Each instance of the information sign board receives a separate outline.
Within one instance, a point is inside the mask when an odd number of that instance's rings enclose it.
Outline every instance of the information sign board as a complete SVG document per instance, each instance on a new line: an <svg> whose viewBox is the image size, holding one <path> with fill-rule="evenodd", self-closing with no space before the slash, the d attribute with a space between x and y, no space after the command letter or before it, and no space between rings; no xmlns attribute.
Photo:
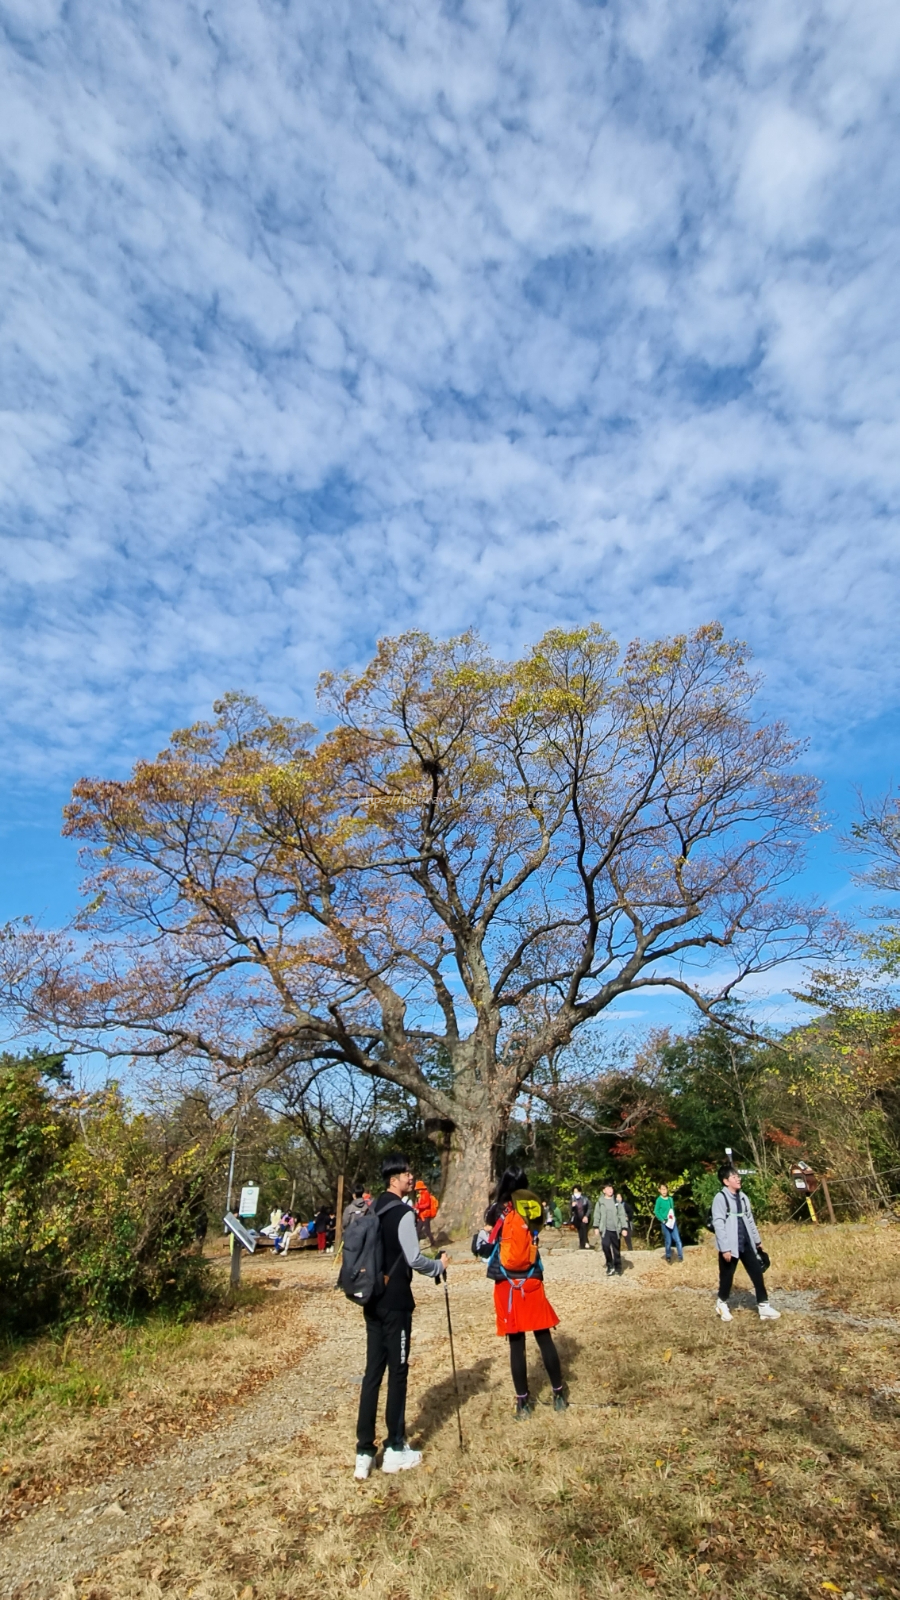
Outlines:
<svg viewBox="0 0 900 1600"><path fill-rule="evenodd" d="M235 1237L243 1247L251 1253L255 1252L255 1240L239 1219L233 1213L227 1212L224 1218L224 1225Z"/></svg>
<svg viewBox="0 0 900 1600"><path fill-rule="evenodd" d="M238 1211L241 1217L256 1217L259 1193L259 1186L242 1186Z"/></svg>

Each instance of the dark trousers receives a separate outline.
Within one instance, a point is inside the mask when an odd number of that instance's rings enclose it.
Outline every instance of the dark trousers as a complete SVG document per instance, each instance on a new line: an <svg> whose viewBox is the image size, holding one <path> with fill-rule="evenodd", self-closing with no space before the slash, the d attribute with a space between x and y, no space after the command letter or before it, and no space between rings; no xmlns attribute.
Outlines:
<svg viewBox="0 0 900 1600"><path fill-rule="evenodd" d="M528 1392L526 1349L526 1334L522 1333L508 1335L511 1371L516 1395L523 1398ZM557 1390L562 1388L562 1378L559 1358L550 1329L544 1329L535 1332L534 1336L538 1344L545 1368L553 1388Z"/></svg>
<svg viewBox="0 0 900 1600"><path fill-rule="evenodd" d="M579 1238L579 1248L584 1249L588 1247L589 1218L586 1218L582 1220L576 1220L576 1224Z"/></svg>
<svg viewBox="0 0 900 1600"><path fill-rule="evenodd" d="M608 1268L613 1267L618 1271L621 1267L621 1255L619 1234L612 1230L607 1230L602 1236L601 1244Z"/></svg>
<svg viewBox="0 0 900 1600"><path fill-rule="evenodd" d="M762 1268L756 1251L748 1243L742 1251L739 1258L732 1256L730 1261L726 1261L720 1251L719 1256L719 1286L718 1297L720 1301L727 1302L731 1291L738 1260L742 1263L752 1282L756 1295L757 1302L761 1304L767 1302L768 1298Z"/></svg>
<svg viewBox="0 0 900 1600"><path fill-rule="evenodd" d="M364 1312L367 1335L366 1367L361 1390L357 1427L357 1453L375 1455L375 1432L379 1393L386 1367L388 1372L387 1400L385 1417L387 1434L385 1443L390 1448L401 1449L405 1441L405 1418L412 1311L407 1309L381 1311L377 1303L371 1310L367 1307Z"/></svg>

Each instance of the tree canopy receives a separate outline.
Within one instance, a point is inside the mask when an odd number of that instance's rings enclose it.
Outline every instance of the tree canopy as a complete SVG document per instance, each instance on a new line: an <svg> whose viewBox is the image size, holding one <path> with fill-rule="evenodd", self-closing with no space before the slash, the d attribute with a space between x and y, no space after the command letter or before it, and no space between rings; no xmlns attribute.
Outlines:
<svg viewBox="0 0 900 1600"><path fill-rule="evenodd" d="M255 1087L301 1069L312 1079L335 1063L389 1082L414 1098L446 1152L444 1218L458 1227L479 1211L511 1109L537 1068L624 994L667 988L688 997L708 1017L723 1016L743 979L812 949L822 918L789 893L805 838L816 823L817 784L795 770L799 747L782 726L755 721L747 653L712 624L692 634L619 648L599 626L548 633L517 662L496 661L473 633L442 642L416 632L382 642L365 672L321 679L326 732L268 713L253 699L231 694L215 705L215 720L177 733L155 761L140 761L128 780L83 779L66 812L66 831L87 848L89 897L74 939L10 929L2 945L6 992L31 1027L45 1028L69 1048L101 1048L180 1067L203 1059L219 1074Z"/></svg>

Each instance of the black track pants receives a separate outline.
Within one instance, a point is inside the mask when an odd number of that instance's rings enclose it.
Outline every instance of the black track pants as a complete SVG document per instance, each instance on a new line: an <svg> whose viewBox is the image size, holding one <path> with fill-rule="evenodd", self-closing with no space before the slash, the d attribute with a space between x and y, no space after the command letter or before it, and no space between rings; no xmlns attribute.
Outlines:
<svg viewBox="0 0 900 1600"><path fill-rule="evenodd" d="M524 1332L508 1335L511 1370L515 1391L518 1396L524 1396L528 1391L526 1351L526 1336ZM545 1329L535 1332L534 1336L538 1344L544 1365L553 1388L558 1389L562 1387L562 1377L558 1353L550 1329Z"/></svg>
<svg viewBox="0 0 900 1600"><path fill-rule="evenodd" d="M739 1259L750 1277L756 1294L758 1304L767 1303L768 1297L761 1265L755 1249L748 1244L737 1259L733 1254L730 1261L726 1261L720 1251L719 1256L719 1286L718 1297L720 1301L727 1302L732 1288L734 1276Z"/></svg>
<svg viewBox="0 0 900 1600"><path fill-rule="evenodd" d="M602 1247L608 1268L613 1267L618 1270L621 1266L621 1254L619 1233L608 1229L602 1236Z"/></svg>
<svg viewBox="0 0 900 1600"><path fill-rule="evenodd" d="M576 1222L580 1248L585 1249L588 1245L589 1219L585 1218Z"/></svg>
<svg viewBox="0 0 900 1600"><path fill-rule="evenodd" d="M357 1428L357 1452L375 1455L375 1434L379 1391L386 1367L388 1374L387 1400L385 1417L387 1431L386 1446L399 1449L405 1441L405 1419L412 1312L407 1310L394 1310L379 1314L377 1307L364 1312L367 1332L367 1351L365 1372L360 1397Z"/></svg>

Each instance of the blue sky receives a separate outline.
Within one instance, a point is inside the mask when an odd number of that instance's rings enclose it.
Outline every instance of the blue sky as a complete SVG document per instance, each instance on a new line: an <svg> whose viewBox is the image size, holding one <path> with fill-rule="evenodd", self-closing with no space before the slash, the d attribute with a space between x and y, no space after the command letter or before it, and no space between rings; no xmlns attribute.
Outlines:
<svg viewBox="0 0 900 1600"><path fill-rule="evenodd" d="M577 0L296 4L0 0L0 125L3 149L0 401L3 580L1 915L65 916L77 881L72 849L58 840L59 808L81 772L121 773L232 686L254 691L276 709L309 714L318 670L363 662L377 635L417 624L444 634L475 623L499 654L520 649L549 625L597 618L623 641L719 619L750 643L766 679L765 705L807 736L834 813L847 815L854 781L876 790L894 777L900 679L897 645L900 335L898 248L900 9L894 4ZM810 881L845 902L846 870L824 841Z"/></svg>

